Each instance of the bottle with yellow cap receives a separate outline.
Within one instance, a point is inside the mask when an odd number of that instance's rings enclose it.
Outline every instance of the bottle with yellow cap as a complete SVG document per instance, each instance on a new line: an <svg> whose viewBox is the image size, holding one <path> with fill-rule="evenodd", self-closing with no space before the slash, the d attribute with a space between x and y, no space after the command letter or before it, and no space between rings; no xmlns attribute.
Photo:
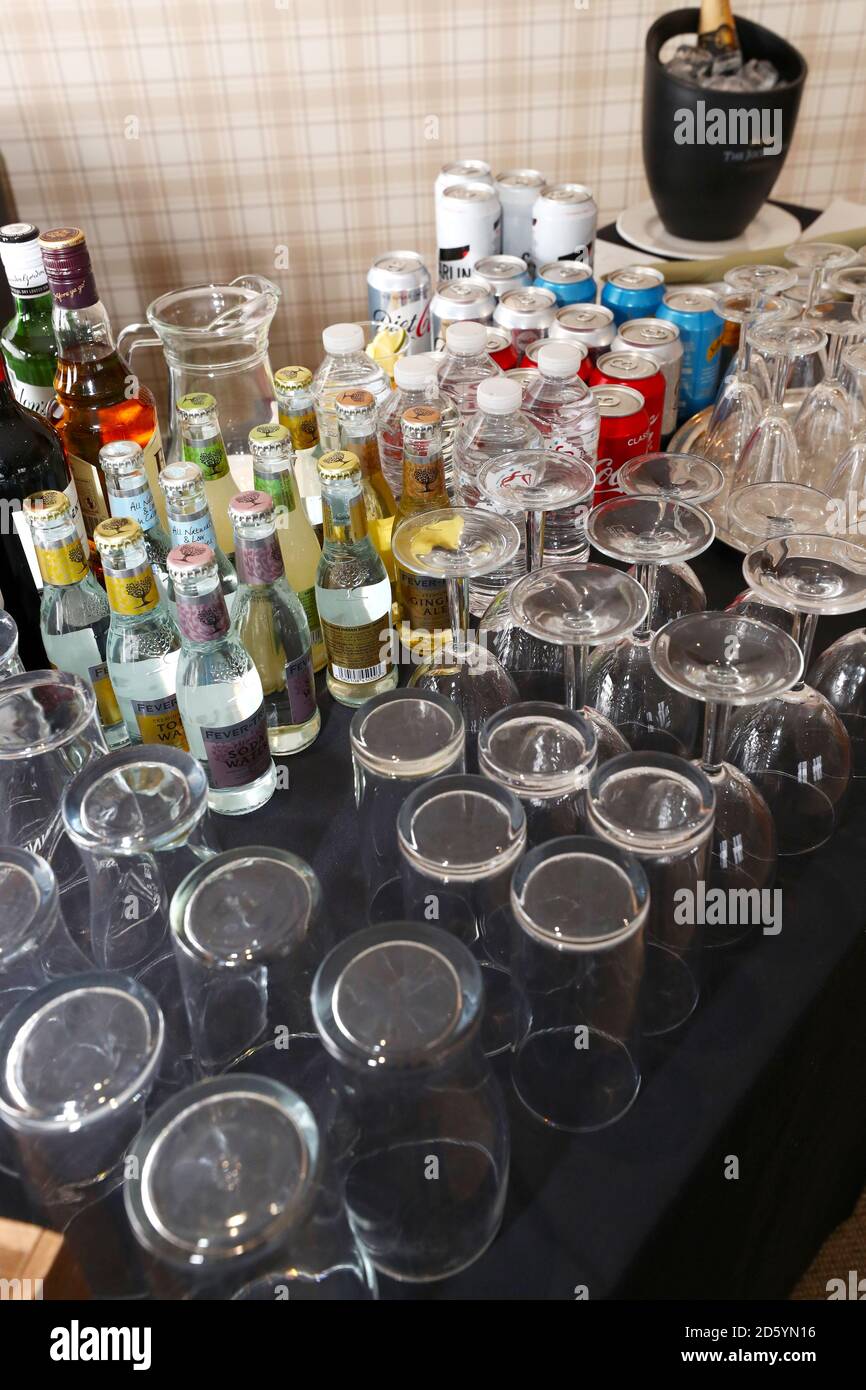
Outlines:
<svg viewBox="0 0 866 1390"><path fill-rule="evenodd" d="M295 459L295 478L308 517L321 544L322 509L320 481L317 466L322 450L312 391L312 372L305 367L291 366L279 369L275 374L274 380L279 422L289 430Z"/></svg>
<svg viewBox="0 0 866 1390"><path fill-rule="evenodd" d="M336 396L335 409L339 424L341 447L357 457L361 468L363 489L368 520L377 520L395 516L396 507L393 494L382 471L376 423L376 403L372 392L361 389L350 389Z"/></svg>
<svg viewBox="0 0 866 1390"><path fill-rule="evenodd" d="M393 636L391 624L391 587L383 562L367 533L367 518L359 460L354 454L340 450L323 454L318 465L322 484L324 544L316 581L316 600L328 655L327 685L334 699L349 706L359 706L374 695L396 687L399 675L393 659Z"/></svg>
<svg viewBox="0 0 866 1390"><path fill-rule="evenodd" d="M293 465L294 459L289 429L281 424L266 423L255 427L250 433L249 440L253 464L254 488L269 495L274 501L276 534L282 555L285 578L301 602L309 625L314 669L318 671L325 667L327 660L315 599L316 572L321 555L321 547L299 497Z"/></svg>
<svg viewBox="0 0 866 1390"><path fill-rule="evenodd" d="M90 571L88 547L81 540L70 503L64 492L49 490L29 495L23 502L23 511L32 534L35 551L43 582L40 613L41 635L47 656L56 669L77 674L91 684L95 692L99 716L108 745L113 749L128 745L129 738L109 675L106 653L111 614L106 594Z"/></svg>
<svg viewBox="0 0 866 1390"><path fill-rule="evenodd" d="M201 473L218 544L225 553L230 555L233 547L232 527L228 517L228 508L231 500L238 490L229 468L228 458L219 423L216 399L211 394L200 392L184 395L177 403L177 413L181 427L183 461L196 464Z"/></svg>
<svg viewBox="0 0 866 1390"><path fill-rule="evenodd" d="M131 741L176 746L188 751L188 744L177 702L177 668L181 645L180 634L159 591L148 556L140 524L130 518L115 518L99 523L93 537L101 558L111 615L106 651L109 674Z"/></svg>
<svg viewBox="0 0 866 1390"><path fill-rule="evenodd" d="M408 408L402 415L403 455L403 483L394 523L395 531L403 520L422 512L450 508L451 504L446 488L441 433L441 412L437 406L419 405ZM396 590L403 625L402 638L414 644L417 633L444 633L451 630L447 589L444 580L410 574L396 566Z"/></svg>

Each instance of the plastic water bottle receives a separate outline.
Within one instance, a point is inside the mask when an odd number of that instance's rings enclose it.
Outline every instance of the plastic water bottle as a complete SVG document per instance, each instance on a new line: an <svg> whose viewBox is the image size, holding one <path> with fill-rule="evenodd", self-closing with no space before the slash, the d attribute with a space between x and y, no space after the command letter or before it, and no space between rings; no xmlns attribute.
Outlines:
<svg viewBox="0 0 866 1390"><path fill-rule="evenodd" d="M456 413L453 406L440 395L437 360L430 352L397 358L395 365L395 389L380 407L377 419L377 429L382 470L395 498L399 499L402 490L403 454L402 418L404 411L414 406L435 405L442 413L444 430L446 417L450 417L452 438L456 422ZM447 481L451 455L445 460Z"/></svg>
<svg viewBox="0 0 866 1390"><path fill-rule="evenodd" d="M445 349L439 371L439 388L442 394L452 402L461 418L471 415L476 411L476 395L479 384L493 376L501 375L501 369L487 352L487 327L471 320L451 324L446 330Z"/></svg>
<svg viewBox="0 0 866 1390"><path fill-rule="evenodd" d="M391 395L390 381L382 367L366 354L364 347L364 330L359 323L341 323L327 327L322 334L325 357L313 377L312 390L323 453L340 448L340 438L335 406L336 397L345 390L358 388L370 391L379 405Z"/></svg>
<svg viewBox="0 0 866 1390"><path fill-rule="evenodd" d="M595 397L578 375L582 356L577 348L566 342L553 341L542 345L537 356L537 372L524 388L523 411L541 433L544 447L586 462L594 469L597 461L600 419ZM586 503L548 514L545 525L544 564L586 560L589 548L585 533Z"/></svg>
<svg viewBox="0 0 866 1390"><path fill-rule="evenodd" d="M477 478L482 465L490 459L521 450L542 448L542 435L521 410L522 392L520 383L501 374L482 381L477 387L477 412L461 422L455 443L455 463L461 500L465 506L491 506L479 491ZM525 548L521 550L509 565L501 571L471 580L469 601L470 611L480 616L501 588L519 576L525 568ZM512 518L522 531L524 527L523 519L513 514Z"/></svg>

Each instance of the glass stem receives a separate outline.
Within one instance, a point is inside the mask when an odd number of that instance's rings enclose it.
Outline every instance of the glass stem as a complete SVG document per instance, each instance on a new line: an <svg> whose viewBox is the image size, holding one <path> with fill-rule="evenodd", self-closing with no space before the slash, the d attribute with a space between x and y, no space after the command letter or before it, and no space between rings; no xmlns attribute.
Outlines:
<svg viewBox="0 0 866 1390"><path fill-rule="evenodd" d="M585 701L584 693L586 686L586 672L590 650L583 644L573 646L565 646L563 650L565 689L565 705L574 711L582 709Z"/></svg>
<svg viewBox="0 0 866 1390"><path fill-rule="evenodd" d="M799 646L803 656L803 678L792 688L799 690L806 684L805 677L809 666L818 617L817 613L797 613L795 622L793 635Z"/></svg>
<svg viewBox="0 0 866 1390"><path fill-rule="evenodd" d="M778 352L772 360L772 371L771 376L773 399L774 404L780 411L783 406L788 374L788 358L784 352Z"/></svg>
<svg viewBox="0 0 866 1390"><path fill-rule="evenodd" d="M826 353L827 363L825 379L834 381L838 379L842 350L844 339L842 335L837 333L830 333Z"/></svg>
<svg viewBox="0 0 866 1390"><path fill-rule="evenodd" d="M813 309L816 303L824 272L824 267L819 264L815 264L812 268L809 280L809 286L806 304L806 311Z"/></svg>
<svg viewBox="0 0 866 1390"><path fill-rule="evenodd" d="M730 706L707 701L705 712L702 760L702 766L705 771L712 772L717 771L723 760Z"/></svg>
<svg viewBox="0 0 866 1390"><path fill-rule="evenodd" d="M545 513L541 511L534 511L526 513L526 569L527 573L540 569L543 564L545 525Z"/></svg>
<svg viewBox="0 0 866 1390"><path fill-rule="evenodd" d="M635 637L648 635L652 630L652 613L656 593L658 569L657 562L636 564L636 576L647 595L648 603L646 620L634 633Z"/></svg>
<svg viewBox="0 0 866 1390"><path fill-rule="evenodd" d="M449 618L452 635L452 646L455 654L465 653L468 643L469 604L468 599L469 582L467 578L459 578L449 577L446 581L449 611Z"/></svg>

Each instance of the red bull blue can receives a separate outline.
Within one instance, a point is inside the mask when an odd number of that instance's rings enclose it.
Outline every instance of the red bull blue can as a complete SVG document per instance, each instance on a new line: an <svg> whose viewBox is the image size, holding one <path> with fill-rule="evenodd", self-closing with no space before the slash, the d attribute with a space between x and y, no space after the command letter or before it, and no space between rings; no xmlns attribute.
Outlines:
<svg viewBox="0 0 866 1390"><path fill-rule="evenodd" d="M559 306L564 306L575 303L594 302L597 294L597 286L590 267L581 263L566 261L553 261L540 266L533 285L552 291L555 295Z"/></svg>
<svg viewBox="0 0 866 1390"><path fill-rule="evenodd" d="M633 319L654 316L664 297L665 289L664 274L659 270L645 266L632 266L613 271L605 278L601 295L601 303L612 310L616 326Z"/></svg>
<svg viewBox="0 0 866 1390"><path fill-rule="evenodd" d="M675 324L679 329L683 349L678 418L681 423L714 401L718 385L724 322L715 309L716 299L712 291L699 287L686 287L668 291L656 312L656 318Z"/></svg>

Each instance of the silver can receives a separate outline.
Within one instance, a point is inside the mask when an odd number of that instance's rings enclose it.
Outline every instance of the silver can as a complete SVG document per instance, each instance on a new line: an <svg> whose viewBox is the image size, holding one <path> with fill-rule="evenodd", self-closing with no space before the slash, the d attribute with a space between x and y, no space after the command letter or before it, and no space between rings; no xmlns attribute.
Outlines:
<svg viewBox="0 0 866 1390"><path fill-rule="evenodd" d="M431 313L434 351L443 351L445 344L445 331L452 322L475 321L487 324L491 323L497 300L486 282L470 278L451 282L441 282L431 302Z"/></svg>
<svg viewBox="0 0 866 1390"><path fill-rule="evenodd" d="M547 336L556 314L556 297L552 292L543 288L531 286L512 290L505 293L495 308L493 319L495 324L510 331L513 347L522 355L525 346L536 339Z"/></svg>
<svg viewBox="0 0 866 1390"><path fill-rule="evenodd" d="M577 260L592 265L598 216L598 210L590 190L583 185L572 183L563 183L546 188L536 199L533 208L531 256L536 266L549 261Z"/></svg>
<svg viewBox="0 0 866 1390"><path fill-rule="evenodd" d="M450 185L436 202L436 223L440 281L451 281L472 276L477 261L499 253L501 234L501 208L495 191L489 184L478 182Z"/></svg>
<svg viewBox="0 0 866 1390"><path fill-rule="evenodd" d="M445 189L456 184L478 182L486 183L493 187L493 179L490 165L481 160L470 159L451 162L444 165L437 175L434 187L434 196L437 204Z"/></svg>
<svg viewBox="0 0 866 1390"><path fill-rule="evenodd" d="M502 254L483 258L477 262L474 272L475 276L485 279L499 299L508 290L531 284L526 262L519 256Z"/></svg>
<svg viewBox="0 0 866 1390"><path fill-rule="evenodd" d="M413 251L389 251L375 260L368 273L368 316L371 321L386 323L404 328L409 339L408 354L427 353L431 348L430 306L432 294L431 276L419 254Z"/></svg>
<svg viewBox="0 0 866 1390"><path fill-rule="evenodd" d="M538 196L546 186L546 180L539 171L531 169L506 170L496 176L495 185L502 209L502 249L504 254L521 257L530 266L531 259L533 206Z"/></svg>
<svg viewBox="0 0 866 1390"><path fill-rule="evenodd" d="M605 306L589 303L565 306L558 310L549 333L549 337L580 343L586 347L593 362L599 354L610 349L615 339L614 313Z"/></svg>
<svg viewBox="0 0 866 1390"><path fill-rule="evenodd" d="M625 322L620 326L613 343L614 350L636 352L653 359L664 377L665 383L665 394L661 436L666 437L676 429L683 350L678 326L671 322L654 318L640 318Z"/></svg>

